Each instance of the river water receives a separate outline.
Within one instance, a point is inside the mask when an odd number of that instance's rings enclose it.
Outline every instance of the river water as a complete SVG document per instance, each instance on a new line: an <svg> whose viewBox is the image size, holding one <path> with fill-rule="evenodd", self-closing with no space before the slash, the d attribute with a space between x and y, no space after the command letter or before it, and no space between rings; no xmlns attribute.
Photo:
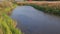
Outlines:
<svg viewBox="0 0 60 34"><path fill-rule="evenodd" d="M11 16L14 20L16 20L18 25L17 26L18 28L22 30L23 33L24 31L24 34L60 34L60 17L52 15L47 14L42 12L43 11L39 11L30 6L19 6L15 8L12 13Z"/></svg>

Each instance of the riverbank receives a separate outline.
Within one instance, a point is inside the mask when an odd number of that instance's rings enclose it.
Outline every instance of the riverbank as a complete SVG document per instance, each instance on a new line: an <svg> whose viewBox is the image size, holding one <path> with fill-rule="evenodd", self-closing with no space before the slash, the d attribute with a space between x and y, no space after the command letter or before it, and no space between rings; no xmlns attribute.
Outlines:
<svg viewBox="0 0 60 34"><path fill-rule="evenodd" d="M6 2L1 2L0 5L0 34L22 34L21 30L20 30L17 28L16 27L17 23L12 19L8 16L10 15L12 11L17 5L16 5L11 2L8 2L4 1Z"/></svg>
<svg viewBox="0 0 60 34"><path fill-rule="evenodd" d="M54 14L55 15L59 15L60 17L60 1L34 1L30 2L26 1L28 2L17 2L19 6L21 4L31 6L37 9L46 13Z"/></svg>
<svg viewBox="0 0 60 34"><path fill-rule="evenodd" d="M40 5L34 4L28 4L28 6L31 6L37 9L46 13L54 14L55 15L59 15L60 17L60 5L58 4L54 5L44 4Z"/></svg>
<svg viewBox="0 0 60 34"><path fill-rule="evenodd" d="M1 13L5 13L5 14L9 15L12 11L17 5L12 3L13 2L1 2L0 5L0 11Z"/></svg>

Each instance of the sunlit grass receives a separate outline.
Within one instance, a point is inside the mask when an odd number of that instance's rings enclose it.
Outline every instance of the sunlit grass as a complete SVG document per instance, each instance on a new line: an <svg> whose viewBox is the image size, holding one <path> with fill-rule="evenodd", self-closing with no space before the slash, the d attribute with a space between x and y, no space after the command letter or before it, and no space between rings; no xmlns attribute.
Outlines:
<svg viewBox="0 0 60 34"><path fill-rule="evenodd" d="M19 31L16 27L16 22L11 19L10 17L5 14L1 14L3 15L0 15L1 16L0 19L0 28L2 28L2 32L5 34L22 34L20 29Z"/></svg>

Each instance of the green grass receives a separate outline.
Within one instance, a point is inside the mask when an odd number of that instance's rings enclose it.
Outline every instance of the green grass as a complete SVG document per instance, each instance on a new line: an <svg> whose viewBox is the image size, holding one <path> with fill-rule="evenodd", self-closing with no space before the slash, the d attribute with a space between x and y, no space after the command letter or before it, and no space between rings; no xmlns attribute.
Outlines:
<svg viewBox="0 0 60 34"><path fill-rule="evenodd" d="M2 14L0 18L0 28L2 28L4 34L22 34L21 30L18 30L15 25L16 25L14 21L7 15L6 14Z"/></svg>

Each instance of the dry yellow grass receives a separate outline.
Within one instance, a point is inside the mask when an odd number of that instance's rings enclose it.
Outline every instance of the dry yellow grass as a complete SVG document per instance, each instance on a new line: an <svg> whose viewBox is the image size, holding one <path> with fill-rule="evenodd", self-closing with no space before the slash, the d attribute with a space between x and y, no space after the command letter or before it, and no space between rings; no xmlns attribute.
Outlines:
<svg viewBox="0 0 60 34"><path fill-rule="evenodd" d="M27 4L25 3L32 4L43 5L49 4L47 5L51 6L60 6L60 1L30 1L32 2L27 1L25 2L17 2L17 4Z"/></svg>
<svg viewBox="0 0 60 34"><path fill-rule="evenodd" d="M0 28L0 34L3 34L2 28Z"/></svg>

